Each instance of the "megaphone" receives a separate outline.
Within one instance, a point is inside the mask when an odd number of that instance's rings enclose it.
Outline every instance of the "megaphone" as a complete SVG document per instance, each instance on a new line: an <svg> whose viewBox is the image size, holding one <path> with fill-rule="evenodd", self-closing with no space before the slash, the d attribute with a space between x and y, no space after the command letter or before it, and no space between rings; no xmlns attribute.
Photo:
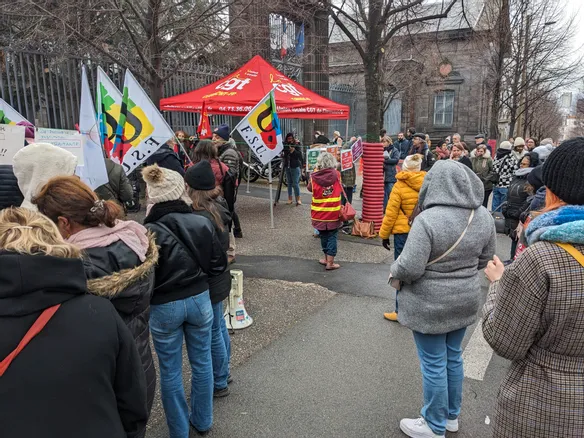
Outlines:
<svg viewBox="0 0 584 438"><path fill-rule="evenodd" d="M231 285L231 289L224 315L227 328L235 330L247 328L253 323L253 319L249 315L245 309L243 297L243 271L239 270L231 270L231 277L232 281Z"/></svg>

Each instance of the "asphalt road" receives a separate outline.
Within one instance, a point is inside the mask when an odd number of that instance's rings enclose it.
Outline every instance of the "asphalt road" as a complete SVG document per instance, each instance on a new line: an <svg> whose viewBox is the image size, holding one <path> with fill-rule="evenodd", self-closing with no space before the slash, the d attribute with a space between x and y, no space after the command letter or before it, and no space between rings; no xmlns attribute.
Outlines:
<svg viewBox="0 0 584 438"><path fill-rule="evenodd" d="M233 370L234 381L229 397L215 400L214 425L208 437L348 437L402 437L398 421L404 417L417 417L422 403L421 375L411 330L383 319L382 312L393 309L394 292L387 284L388 263L342 263L342 269L327 273L316 261L290 256L238 255L235 267L243 270L246 277L282 280L300 285L317 284L338 294L312 313L301 316L277 338ZM493 355L474 325L468 329L463 345L465 349L465 379L459 438L479 438L491 436L494 403L499 385L508 365L507 361ZM168 433L163 421L158 421L158 426L150 430L147 438L167 438ZM497 253L502 257L508 253L509 239L499 235ZM251 196L266 197L266 189L255 189ZM278 310L271 311L271 317L278 321ZM371 249L370 245L358 245L365 252ZM285 299L280 304L283 314L287 306ZM486 281L482 290L486 295Z"/></svg>

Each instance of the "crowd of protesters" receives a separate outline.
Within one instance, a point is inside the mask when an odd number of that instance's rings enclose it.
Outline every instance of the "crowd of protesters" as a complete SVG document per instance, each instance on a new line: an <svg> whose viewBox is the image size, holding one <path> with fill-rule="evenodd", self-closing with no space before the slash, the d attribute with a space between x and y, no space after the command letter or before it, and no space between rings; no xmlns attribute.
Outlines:
<svg viewBox="0 0 584 438"><path fill-rule="evenodd" d="M133 182L113 162L105 164L110 182L94 191L74 175L78 158L62 148L31 141L15 155L12 166L0 166L0 285L0 326L6 334L0 342L0 391L6 401L0 414L3 434L9 437L24 436L143 437L153 404L157 379L170 436L187 438L191 430L205 435L213 426L213 398L229 396L231 343L223 315L223 303L232 288L229 266L235 259L234 237L242 236L235 207L242 160L225 124L215 130L213 139L190 143L178 151L171 141L154 154L140 173L146 185L147 214L142 224L125 219L124 207L133 200ZM496 405L495 438L575 436L584 428L584 376L584 300L579 292L584 283L584 138L575 138L555 147L553 141L516 138L493 147L479 134L470 148L457 134L436 143L433 150L427 135L411 129L394 142L383 132L379 139L383 147L385 214L379 235L388 251L393 237L394 261L390 268L390 282L396 290L395 310L383 316L412 330L421 368L424 403L420 418L401 420L400 429L410 437L440 437L459 430L463 382L462 340L484 302L480 282L482 269L491 283L482 321L484 337L497 353L513 362L503 383ZM343 205L352 201L356 167L340 173L336 155L323 151L310 178L312 225L318 232L324 257L318 261L328 271L337 270L337 239ZM293 135L288 135L284 163L289 183L289 204L301 205L298 183L304 158ZM508 262L495 257L496 231L488 205L492 195L492 210L502 210L512 249ZM183 345L186 349L192 378L188 405L182 379ZM331 142L347 149L356 138L346 143L336 131ZM153 362L156 356L159 366L158 376ZM49 351L57 360L45 360ZM33 410L35 421L27 419Z"/></svg>

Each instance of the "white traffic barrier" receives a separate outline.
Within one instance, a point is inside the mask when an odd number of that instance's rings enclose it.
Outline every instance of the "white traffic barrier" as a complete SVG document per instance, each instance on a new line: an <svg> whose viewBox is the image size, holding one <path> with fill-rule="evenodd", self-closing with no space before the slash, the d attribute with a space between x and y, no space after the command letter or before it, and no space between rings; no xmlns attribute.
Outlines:
<svg viewBox="0 0 584 438"><path fill-rule="evenodd" d="M243 297L243 272L240 270L231 270L232 285L224 315L225 321L228 329L234 329L234 330L247 328L253 323L253 319L249 315L245 309Z"/></svg>

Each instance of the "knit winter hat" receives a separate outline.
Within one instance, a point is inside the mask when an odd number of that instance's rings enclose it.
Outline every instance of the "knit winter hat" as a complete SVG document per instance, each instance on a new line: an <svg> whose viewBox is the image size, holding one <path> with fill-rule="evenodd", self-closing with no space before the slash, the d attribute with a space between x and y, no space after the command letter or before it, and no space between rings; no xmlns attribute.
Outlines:
<svg viewBox="0 0 584 438"><path fill-rule="evenodd" d="M546 187L566 203L573 205L584 205L584 178L581 177L584 175L584 137L578 137L565 141L552 152L546 160L543 166L543 181Z"/></svg>
<svg viewBox="0 0 584 438"><path fill-rule="evenodd" d="M178 172L168 169L160 167L156 164L143 168L142 174L143 178L147 185L147 192L149 200L155 204L170 201L178 200L182 198L185 191L185 183L183 178Z"/></svg>
<svg viewBox="0 0 584 438"><path fill-rule="evenodd" d="M513 146L509 141L504 141L499 145L499 149L506 150L512 150Z"/></svg>
<svg viewBox="0 0 584 438"><path fill-rule="evenodd" d="M534 187L535 191L544 186L544 183L542 179L542 167L541 165L536 167L528 174L527 179L528 183L532 186Z"/></svg>
<svg viewBox="0 0 584 438"><path fill-rule="evenodd" d="M226 124L222 124L215 128L214 133L216 134L223 139L223 140L228 141L230 136L229 126Z"/></svg>
<svg viewBox="0 0 584 438"><path fill-rule="evenodd" d="M421 170L422 160L422 156L419 154L413 154L415 155L410 155L406 157L403 163L402 167L402 171L414 172L418 172Z"/></svg>
<svg viewBox="0 0 584 438"><path fill-rule="evenodd" d="M525 146L525 140L521 137L516 137L513 145L514 147L521 146Z"/></svg>
<svg viewBox="0 0 584 438"><path fill-rule="evenodd" d="M210 163L206 160L203 160L188 169L185 176L185 181L189 187L195 190L213 190L216 185L216 180Z"/></svg>

